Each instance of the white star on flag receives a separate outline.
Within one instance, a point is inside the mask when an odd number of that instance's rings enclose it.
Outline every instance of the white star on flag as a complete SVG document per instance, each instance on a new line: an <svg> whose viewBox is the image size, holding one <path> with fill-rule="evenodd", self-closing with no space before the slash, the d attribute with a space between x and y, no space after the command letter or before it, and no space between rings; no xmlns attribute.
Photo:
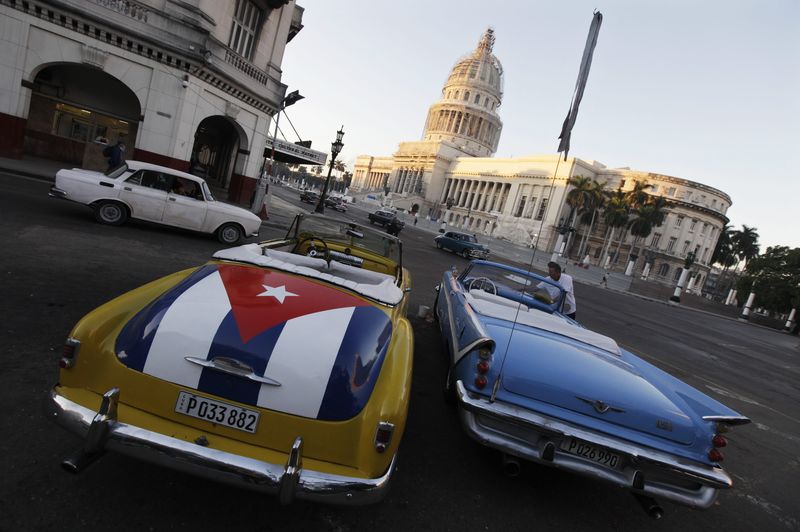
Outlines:
<svg viewBox="0 0 800 532"><path fill-rule="evenodd" d="M266 297L268 296L276 298L280 303L283 303L286 297L296 297L297 294L286 291L285 285L277 287L273 287L265 285L262 285L265 291L257 295L257 297Z"/></svg>

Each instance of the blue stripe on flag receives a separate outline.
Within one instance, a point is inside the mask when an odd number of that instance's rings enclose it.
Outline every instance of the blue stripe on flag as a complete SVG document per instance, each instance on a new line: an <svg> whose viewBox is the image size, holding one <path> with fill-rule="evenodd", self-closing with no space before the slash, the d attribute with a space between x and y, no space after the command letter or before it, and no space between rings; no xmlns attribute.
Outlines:
<svg viewBox="0 0 800 532"><path fill-rule="evenodd" d="M217 266L212 264L203 266L195 271L164 294L154 300L126 323L117 338L115 345L115 352L122 363L132 369L139 371L143 370L152 343L160 323L169 308L175 301L179 297L198 282L217 271Z"/></svg>
<svg viewBox="0 0 800 532"><path fill-rule="evenodd" d="M392 324L386 313L373 306L356 307L340 347L318 414L317 419L329 421L337 421L349 419L355 416L363 409L370 397L378 377L392 335Z"/></svg>
<svg viewBox="0 0 800 532"><path fill-rule="evenodd" d="M247 343L242 342L240 333L233 312L229 312L222 322L212 342L207 359L218 357L232 358L251 367L256 375L263 376L271 354L282 332L285 322L269 329L251 339ZM260 388L262 384L241 377L230 375L208 368L204 368L199 381L197 390L244 404L257 405Z"/></svg>

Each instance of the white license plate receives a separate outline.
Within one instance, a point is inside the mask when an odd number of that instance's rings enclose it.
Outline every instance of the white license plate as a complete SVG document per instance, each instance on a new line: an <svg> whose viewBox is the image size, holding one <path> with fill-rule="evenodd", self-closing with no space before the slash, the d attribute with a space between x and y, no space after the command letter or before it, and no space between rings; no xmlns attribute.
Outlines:
<svg viewBox="0 0 800 532"><path fill-rule="evenodd" d="M605 448L573 438L565 438L561 444L561 449L566 452L595 462L610 468L615 469L619 467L621 461L619 455L610 451Z"/></svg>
<svg viewBox="0 0 800 532"><path fill-rule="evenodd" d="M255 433L258 423L260 414L257 412L182 391L179 395L175 407L175 411L186 415L250 433Z"/></svg>

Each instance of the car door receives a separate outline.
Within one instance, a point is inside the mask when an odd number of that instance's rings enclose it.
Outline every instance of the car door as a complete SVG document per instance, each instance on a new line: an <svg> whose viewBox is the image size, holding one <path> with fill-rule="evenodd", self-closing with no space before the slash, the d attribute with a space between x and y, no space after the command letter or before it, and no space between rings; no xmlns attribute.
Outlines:
<svg viewBox="0 0 800 532"><path fill-rule="evenodd" d="M200 183L187 178L172 175L172 188L168 195L162 221L166 224L193 230L202 230L208 209L202 193Z"/></svg>
<svg viewBox="0 0 800 532"><path fill-rule="evenodd" d="M165 209L170 183L160 172L151 170L137 170L122 183L119 198L129 205L132 217L149 221L160 222Z"/></svg>

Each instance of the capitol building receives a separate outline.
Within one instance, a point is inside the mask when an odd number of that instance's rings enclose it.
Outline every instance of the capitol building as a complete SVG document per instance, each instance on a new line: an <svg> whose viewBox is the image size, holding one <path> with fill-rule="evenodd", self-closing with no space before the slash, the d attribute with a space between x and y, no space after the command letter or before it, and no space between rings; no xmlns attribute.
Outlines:
<svg viewBox="0 0 800 532"><path fill-rule="evenodd" d="M636 182L644 181L650 185L648 194L665 197L670 204L665 222L637 245L648 249L635 265L634 274L640 275L647 261L652 264L648 271L651 280L672 285L678 279L687 254L693 251L695 258L693 284L699 291L710 269L710 260L722 227L729 221L726 215L732 199L724 192L688 179L626 168L609 168L597 161L570 157L559 162L560 154L546 154L504 159L494 158L502 129L502 121L498 113L503 97L503 67L493 52L495 34L490 28L483 35L474 51L458 61L452 69L442 89L442 96L428 111L422 140L402 142L392 156L361 155L356 159L351 189L362 194L372 194L397 208L446 222L447 227L529 245L536 241L538 248L553 251L558 239L558 228L569 215L570 208L565 202L569 178L582 175L606 184L606 190L631 190ZM594 224L582 257L577 257L579 243L587 226L581 224L564 253L571 258L602 266L606 260L601 254L608 228L601 221ZM611 269L624 271L633 237L627 232L618 255L607 265Z"/></svg>

